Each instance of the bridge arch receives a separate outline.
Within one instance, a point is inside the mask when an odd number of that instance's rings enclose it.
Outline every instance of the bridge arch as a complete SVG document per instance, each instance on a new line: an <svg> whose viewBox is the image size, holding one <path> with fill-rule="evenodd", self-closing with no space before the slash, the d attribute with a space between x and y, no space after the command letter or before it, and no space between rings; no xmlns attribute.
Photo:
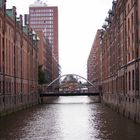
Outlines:
<svg viewBox="0 0 140 140"><path fill-rule="evenodd" d="M52 86L53 86L53 84L57 82L58 80L60 85L59 86L61 85L60 80L63 78L72 76L76 78L76 79L80 79L86 81L87 85L85 86L89 88L91 87L95 89L96 91L97 89L96 85L92 83L88 80L82 76L81 76L77 74L66 74L62 75L53 80L52 82L48 84L46 88L48 88Z"/></svg>

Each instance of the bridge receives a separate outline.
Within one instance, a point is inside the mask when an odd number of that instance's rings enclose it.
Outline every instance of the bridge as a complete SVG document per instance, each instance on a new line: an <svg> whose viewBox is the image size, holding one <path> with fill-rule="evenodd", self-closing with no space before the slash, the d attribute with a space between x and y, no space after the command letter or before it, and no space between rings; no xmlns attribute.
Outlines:
<svg viewBox="0 0 140 140"><path fill-rule="evenodd" d="M92 83L83 77L79 75L75 74L66 74L61 76L60 76L54 80L49 84L47 85L48 84L41 86L43 87L41 92L40 93L40 97L55 96L100 96L100 94L99 90L98 90L96 85Z"/></svg>
<svg viewBox="0 0 140 140"><path fill-rule="evenodd" d="M50 97L56 96L54 97L59 96L100 96L100 93L96 92L98 93L89 93L91 92L84 93L80 93L82 92L74 93L69 92L65 93L61 92L54 93L56 92L52 93L54 92L48 92L46 93L42 93L41 92L40 97L44 97L48 96L46 97L50 96L48 97L52 96Z"/></svg>

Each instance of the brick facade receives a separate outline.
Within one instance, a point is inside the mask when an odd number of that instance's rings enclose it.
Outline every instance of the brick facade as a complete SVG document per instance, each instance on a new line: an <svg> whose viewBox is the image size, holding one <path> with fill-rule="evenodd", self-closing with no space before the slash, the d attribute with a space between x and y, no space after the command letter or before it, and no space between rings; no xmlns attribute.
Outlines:
<svg viewBox="0 0 140 140"><path fill-rule="evenodd" d="M29 7L29 11L28 20L29 26L35 30L37 32L43 32L46 40L48 40L49 46L51 46L52 50L51 51L51 60L46 57L46 61L50 60L50 65L52 66L51 70L53 71L48 73L46 70L46 75L47 77L51 77L52 79L53 80L57 78L58 78L60 69L59 68L59 54L58 37L58 7L54 6L49 6L41 1L35 1L33 5L32 3ZM49 70L50 68L50 66L49 65L44 63L45 64L44 67ZM49 79L46 80L49 81ZM42 40L44 37L41 39ZM40 47L39 48L40 50ZM53 75L50 75L51 74Z"/></svg>
<svg viewBox="0 0 140 140"><path fill-rule="evenodd" d="M101 58L101 54L100 39L100 34L101 30L98 30L95 37L90 53L87 64L88 72L88 76L87 74L88 78L87 79L95 86L91 88L88 90L93 91L99 91L101 79L101 62L102 62Z"/></svg>
<svg viewBox="0 0 140 140"><path fill-rule="evenodd" d="M140 8L140 2L137 0L128 0L120 1L122 0L113 1L112 9L110 10L109 10L107 18L105 20L105 25L103 25L103 28L101 33L99 34L101 35L100 39L101 39L100 43L99 48L101 48L99 52L95 49L94 52L96 55L92 55L93 58L97 60L96 62L92 61L94 67L96 67L97 63L98 60L100 64L100 59L98 59L98 53L102 53L102 80L100 83L102 86L103 93L111 93L128 94L131 96L138 96L140 95L139 90L139 59L140 55L139 44L139 40L140 34L138 20L139 22ZM96 77L98 75L95 68L91 73L95 73ZM98 39L96 36L94 41L95 45Z"/></svg>
<svg viewBox="0 0 140 140"><path fill-rule="evenodd" d="M30 35L30 31L28 27L23 27L22 20L22 16L17 17L16 14L16 6L11 9L6 9L6 1L4 0L0 0L1 5L0 10L0 106L2 107L4 103L5 104L5 108L9 103L9 108L13 106L13 104L17 104L18 103L22 104L24 101L24 97L37 95L38 89L38 55L37 57L38 51L37 46L34 44L32 35ZM0 112L2 109L2 108L1 109L0 107ZM26 99L26 103L28 103L27 101Z"/></svg>
<svg viewBox="0 0 140 140"><path fill-rule="evenodd" d="M52 48L49 42L45 37L43 32L42 31L38 31L36 32L40 39L40 41L38 43L38 47L39 47L38 51L39 65L43 66L42 67L43 72L44 70L45 75L46 83L48 83L48 84L52 82L52 74L53 76L52 71Z"/></svg>
<svg viewBox="0 0 140 140"><path fill-rule="evenodd" d="M140 112L139 114L140 106L139 98L140 96L140 74L139 76L140 70L140 46L139 42L140 38L140 27L139 23L140 19L140 0L113 0L112 5L112 9L108 11L108 15L105 20L105 24L103 24L100 34L100 44L99 48L101 48L99 52L95 50L93 52L97 54L91 56L96 60L100 62L97 56L101 53L102 60L101 67L102 67L101 72L101 80L100 85L102 86L103 100L104 102L125 116L134 120L140 123ZM97 61L92 61L94 67L96 67ZM93 73L97 70L95 68L89 73ZM95 36L95 44L98 40ZM98 75L96 71L95 73L96 77ZM90 68L90 66L87 67Z"/></svg>

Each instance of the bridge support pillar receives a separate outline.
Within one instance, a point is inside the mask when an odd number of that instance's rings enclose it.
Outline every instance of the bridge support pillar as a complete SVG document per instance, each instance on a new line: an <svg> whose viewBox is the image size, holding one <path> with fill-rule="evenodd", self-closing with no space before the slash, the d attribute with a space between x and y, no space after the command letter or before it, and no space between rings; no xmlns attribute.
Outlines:
<svg viewBox="0 0 140 140"><path fill-rule="evenodd" d="M43 103L43 97L39 97L38 99L38 103L41 104Z"/></svg>
<svg viewBox="0 0 140 140"><path fill-rule="evenodd" d="M103 98L102 93L103 92L100 92L99 95L99 102L102 102L102 96Z"/></svg>

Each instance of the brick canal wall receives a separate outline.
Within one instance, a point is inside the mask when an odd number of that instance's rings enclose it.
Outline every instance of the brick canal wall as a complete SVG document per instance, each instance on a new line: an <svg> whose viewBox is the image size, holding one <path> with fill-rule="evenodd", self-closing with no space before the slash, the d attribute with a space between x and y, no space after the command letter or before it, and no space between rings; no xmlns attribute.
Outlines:
<svg viewBox="0 0 140 140"><path fill-rule="evenodd" d="M103 102L107 105L112 108L116 111L123 115L124 116L135 121L136 122L140 123L140 99L138 99L134 97L130 97L127 95L111 94L104 94L103 97Z"/></svg>
<svg viewBox="0 0 140 140"><path fill-rule="evenodd" d="M31 106L34 105L38 104L38 95L36 94L32 94L28 95L13 95L15 96L8 95L4 96L0 96L0 116L3 116L17 111Z"/></svg>

